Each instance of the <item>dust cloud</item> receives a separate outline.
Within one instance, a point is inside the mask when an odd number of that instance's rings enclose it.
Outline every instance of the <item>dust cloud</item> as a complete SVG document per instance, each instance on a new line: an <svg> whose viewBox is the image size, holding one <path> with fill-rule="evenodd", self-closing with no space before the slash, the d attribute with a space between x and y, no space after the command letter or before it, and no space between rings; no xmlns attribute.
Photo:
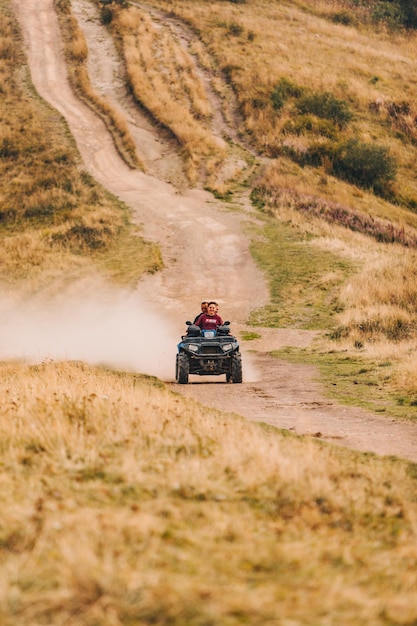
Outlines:
<svg viewBox="0 0 417 626"><path fill-rule="evenodd" d="M20 359L33 363L49 360L81 360L95 365L100 364L116 368L155 376L166 381L172 381L175 377L175 362L176 346L185 327L180 320L172 319L152 310L143 302L138 294L100 286L96 286L87 293L63 293L51 300L45 301L35 298L17 302L5 296L1 298L0 313L0 359Z"/></svg>
<svg viewBox="0 0 417 626"><path fill-rule="evenodd" d="M255 363L255 357L250 353L248 353L240 347L242 353L243 363L243 382L247 383L252 382L252 383L261 380L261 374Z"/></svg>
<svg viewBox="0 0 417 626"><path fill-rule="evenodd" d="M76 286L53 297L45 298L37 297L17 299L0 292L0 360L17 359L32 363L38 363L49 360L79 360L95 365L105 365L116 369L156 376L167 383L175 380L175 360L177 345L186 329L183 317L154 310L146 300L143 293L128 291L94 283L86 290L84 285L80 290ZM244 354L243 378L246 383L258 380L259 375L251 354ZM218 377L192 377L191 382L218 382Z"/></svg>

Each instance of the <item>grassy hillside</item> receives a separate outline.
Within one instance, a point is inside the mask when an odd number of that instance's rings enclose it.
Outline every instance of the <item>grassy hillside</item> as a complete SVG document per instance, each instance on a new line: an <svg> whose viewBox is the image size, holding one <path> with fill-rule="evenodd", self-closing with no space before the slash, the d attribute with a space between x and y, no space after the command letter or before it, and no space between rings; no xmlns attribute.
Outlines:
<svg viewBox="0 0 417 626"><path fill-rule="evenodd" d="M31 365L15 362L0 363L0 564L0 623L5 626L93 626L155 624L177 626L231 626L245 624L410 626L417 622L416 466L394 459L358 454L213 411L175 395L156 379L72 362ZM402 368L396 383L405 390L416 388L414 358L414 212L414 171L406 166L406 151L412 163L414 142L397 137L389 120L380 119L355 100L366 82L358 67L359 61L376 76L383 72L375 59L394 55L385 65L383 96L397 94L405 86L400 69L410 63L414 35L384 30L359 3L206 2L151 2L184 18L202 38L192 48L210 71L231 116L228 87L233 86L239 105L243 135L259 153L261 178L244 183L254 191L266 228L254 235L253 252L271 276L271 304L254 315L254 323L331 328L344 351L357 350L358 357L397 358ZM6 0L0 0L0 216L1 284L8 289L34 291L67 277L98 271L125 282L135 281L140 271L154 271L160 263L157 251L133 235L127 210L102 190L83 170L64 121L37 97L30 83L16 25ZM339 56L334 70L322 74L321 83L356 114L343 129L335 129L310 114L313 127L298 135L307 147L329 127L337 145L356 125L362 142L374 138L394 151L398 177L377 194L332 175L324 165L299 164L297 154L270 154L272 139L279 148L285 120L300 123L293 95L274 111L268 99L283 75L299 85L319 88L322 43L337 51L336 38L352 48ZM79 90L91 98L82 68L83 55L68 55ZM189 142L184 156L192 179L202 161ZM121 3L102 3L104 21L111 22L125 10ZM259 122L272 120L278 118L264 147ZM315 42L316 64L302 46L301 32ZM124 132L108 110L102 112L116 135ZM127 159L135 159L126 136L118 147ZM61 19L71 21L70 2L60 2ZM339 73L346 76L346 93L337 83ZM83 40L73 23L74 44ZM281 50L281 66L275 65L276 50ZM248 103L252 102L257 116L252 120ZM390 231L396 243L385 243ZM378 43L380 55L370 53Z"/></svg>
<svg viewBox="0 0 417 626"><path fill-rule="evenodd" d="M83 169L73 140L63 119L37 96L31 84L18 30L7 2L2 0L0 4L0 114L1 118L0 135L0 282L3 289L36 291L56 280L91 273L95 267L100 274L125 283L135 283L143 271L155 271L161 264L158 251L141 239L131 223L127 208L101 188Z"/></svg>

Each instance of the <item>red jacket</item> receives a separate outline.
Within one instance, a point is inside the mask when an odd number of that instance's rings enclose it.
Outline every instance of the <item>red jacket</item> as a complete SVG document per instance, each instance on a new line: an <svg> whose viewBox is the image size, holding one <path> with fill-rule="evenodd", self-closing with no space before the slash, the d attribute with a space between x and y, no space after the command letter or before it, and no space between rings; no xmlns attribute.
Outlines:
<svg viewBox="0 0 417 626"><path fill-rule="evenodd" d="M207 330L216 330L218 326L223 324L223 319L218 315L210 315L203 313L198 319L195 323L198 326L202 329Z"/></svg>

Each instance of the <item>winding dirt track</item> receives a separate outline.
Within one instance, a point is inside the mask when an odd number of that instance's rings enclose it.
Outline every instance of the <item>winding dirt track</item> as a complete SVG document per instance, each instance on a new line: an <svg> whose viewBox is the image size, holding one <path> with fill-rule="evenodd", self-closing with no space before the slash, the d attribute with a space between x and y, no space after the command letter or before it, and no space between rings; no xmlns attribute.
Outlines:
<svg viewBox="0 0 417 626"><path fill-rule="evenodd" d="M216 298L221 304L221 314L233 320L233 328L238 336L250 311L267 302L267 289L263 278L251 259L243 226L248 222L256 222L256 215L244 197L238 211L229 211L206 192L195 190L182 191L166 181L175 179L176 157L172 150L133 106L124 90L117 56L107 35L94 14L94 7L86 0L73 1L73 6L88 41L90 56L90 72L94 87L124 110L140 152L147 160L149 175L129 169L120 157L102 121L74 95L68 83L58 24L52 0L14 0L14 6L24 34L33 82L40 95L63 115L74 137L86 168L101 184L131 207L134 219L143 226L145 237L158 243L163 253L166 269L158 275L146 278L137 288L146 305L165 313L181 334L185 319L194 313L201 297ZM359 450L399 456L417 462L417 427L407 422L398 422L357 409L341 406L324 398L319 384L315 380L317 373L311 366L294 365L269 357L268 351L284 346L306 346L314 339L314 333L285 329L261 329L262 339L248 343L251 353L243 349L244 381L242 385L227 384L217 379L193 379L188 386L171 385L176 390L204 404L306 435L319 436L324 440ZM173 345L173 370L176 349Z"/></svg>

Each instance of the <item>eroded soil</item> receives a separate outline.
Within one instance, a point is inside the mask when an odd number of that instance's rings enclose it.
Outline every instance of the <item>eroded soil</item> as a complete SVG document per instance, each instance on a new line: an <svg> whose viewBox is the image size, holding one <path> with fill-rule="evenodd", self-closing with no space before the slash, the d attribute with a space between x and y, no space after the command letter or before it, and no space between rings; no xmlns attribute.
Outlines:
<svg viewBox="0 0 417 626"><path fill-rule="evenodd" d="M222 316L233 320L233 332L239 337L249 313L267 302L268 291L263 277L250 256L245 228L248 223L256 223L256 214L245 196L237 200L238 206L233 211L204 191L186 188L180 162L173 146L157 132L150 122L134 105L124 85L122 68L110 38L99 21L93 5L87 0L75 0L72 5L87 38L90 55L90 73L93 86L125 112L140 154L146 162L147 174L129 168L120 157L102 121L74 95L68 83L59 28L52 0L15 0L14 5L24 33L33 82L40 95L61 113L69 125L87 170L104 186L130 206L134 219L143 226L144 237L159 243L166 267L163 271L142 281L138 288L144 302L165 316L178 330L178 337L184 330L184 321L196 313L202 298L214 298L220 302ZM228 384L223 380L191 377L189 385L176 385L173 380L168 380L173 389L206 405L235 413L307 436L314 436L335 444L384 455L395 455L417 461L417 426L335 403L325 398L314 367L294 364L270 357L269 351L284 346L305 346L314 340L315 333L285 329L257 329L263 339L243 343L244 382L240 385ZM160 26L173 28L186 47L190 34L157 14ZM214 122L220 135L225 134L225 121L217 107ZM175 348L173 344L172 368L174 376ZM230 135L236 137L235 129L229 128ZM205 76L208 91L210 77Z"/></svg>

